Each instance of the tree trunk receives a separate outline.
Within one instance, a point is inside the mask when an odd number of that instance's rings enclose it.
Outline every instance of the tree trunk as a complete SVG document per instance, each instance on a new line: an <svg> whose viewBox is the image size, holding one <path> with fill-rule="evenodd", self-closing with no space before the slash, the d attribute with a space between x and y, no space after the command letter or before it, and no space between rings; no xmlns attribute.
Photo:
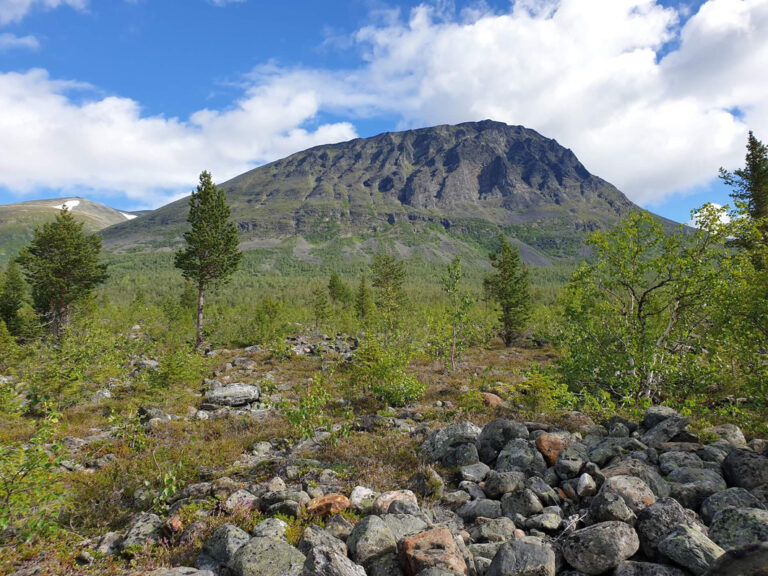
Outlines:
<svg viewBox="0 0 768 576"><path fill-rule="evenodd" d="M202 345L203 341L203 320L204 298L204 288L202 284L198 284L197 314L196 325L196 337L195 350L198 351Z"/></svg>

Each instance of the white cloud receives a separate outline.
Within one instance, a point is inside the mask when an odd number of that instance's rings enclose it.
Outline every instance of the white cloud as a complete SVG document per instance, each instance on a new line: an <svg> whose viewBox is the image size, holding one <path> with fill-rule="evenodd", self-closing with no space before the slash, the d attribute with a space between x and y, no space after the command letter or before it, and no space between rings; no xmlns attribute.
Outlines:
<svg viewBox="0 0 768 576"><path fill-rule="evenodd" d="M0 33L0 52L2 52L14 49L23 49L34 50L39 48L39 42L33 35L17 36L15 34L7 33Z"/></svg>
<svg viewBox="0 0 768 576"><path fill-rule="evenodd" d="M87 8L88 0L0 0L0 25L4 25L21 21L28 13L37 8L44 9L53 9L62 6L67 6L79 10L83 10Z"/></svg>
<svg viewBox="0 0 768 576"><path fill-rule="evenodd" d="M0 185L21 193L33 193L39 187L52 187L67 190L87 188L124 194L145 205L157 206L190 190L202 169L209 169L220 182L256 165L320 143L350 139L357 135L349 123L324 124L311 131L299 127L316 115L318 108L315 96L309 91L289 93L267 87L253 89L225 112L202 110L188 120L142 115L139 103L126 98L108 97L76 103L69 96L73 90L87 90L83 85L52 80L44 70L0 74L0 147Z"/></svg>
<svg viewBox="0 0 768 576"><path fill-rule="evenodd" d="M325 124L308 131L305 126L323 112L353 119L363 117L395 117L400 128L490 118L531 127L573 149L590 171L611 181L637 202L649 205L712 180L720 166L732 168L742 164L747 127L768 140L768 68L768 0L708 0L692 17L651 0L516 0L504 14L476 7L456 15L444 1L437 9L421 6L404 18L396 12L377 12L375 23L354 33L351 46L360 53L361 65L348 70L258 67L250 77L251 88L227 110L201 110L187 119L143 116L138 102L118 97L99 98L82 103L69 97L75 86L50 79L43 71L0 75L0 186L33 191L35 187L86 186L123 191L150 204L158 204L156 193L186 191L202 168L211 168L219 181L257 164L312 145L354 137L355 129L348 123Z"/></svg>

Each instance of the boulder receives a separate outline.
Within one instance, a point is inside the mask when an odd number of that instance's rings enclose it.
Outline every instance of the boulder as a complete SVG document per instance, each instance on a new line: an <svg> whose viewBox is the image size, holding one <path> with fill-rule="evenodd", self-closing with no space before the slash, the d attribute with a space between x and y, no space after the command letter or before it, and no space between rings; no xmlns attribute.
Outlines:
<svg viewBox="0 0 768 576"><path fill-rule="evenodd" d="M710 567L725 551L701 532L690 527L684 525L677 528L660 541L658 547L659 552L676 564L688 570L697 576L704 574Z"/></svg>
<svg viewBox="0 0 768 576"><path fill-rule="evenodd" d="M403 540L399 546L399 554L406 573L410 576L414 576L423 570L431 568L440 568L462 574L466 574L467 566L449 530L445 528L437 528L411 536Z"/></svg>
<svg viewBox="0 0 768 576"><path fill-rule="evenodd" d="M502 545L494 557L488 569L487 576L556 576L556 558L554 550L550 545L539 539L531 537L526 537L520 539L512 540Z"/></svg>
<svg viewBox="0 0 768 576"><path fill-rule="evenodd" d="M542 475L546 469L546 464L542 455L529 440L518 439L514 439L507 443L499 454L496 462L495 469L500 472L517 471L533 474Z"/></svg>
<svg viewBox="0 0 768 576"><path fill-rule="evenodd" d="M542 503L534 492L526 488L511 493L505 494L501 500L501 505L504 516L511 517L517 514L526 517L541 513L543 509Z"/></svg>
<svg viewBox="0 0 768 576"><path fill-rule="evenodd" d="M636 515L628 506L625 500L618 494L614 492L601 490L590 502L589 517L592 523L596 523L610 521L618 521L633 525L636 523Z"/></svg>
<svg viewBox="0 0 768 576"><path fill-rule="evenodd" d="M354 527L347 519L340 515L335 515L326 522L325 529L333 536L345 542Z"/></svg>
<svg viewBox="0 0 768 576"><path fill-rule="evenodd" d="M473 500L463 506L457 510L457 514L466 522L473 522L479 517L483 517L493 519L502 516L502 510L500 501L486 499Z"/></svg>
<svg viewBox="0 0 768 576"><path fill-rule="evenodd" d="M730 486L740 487L750 490L764 484L768 484L768 457L751 451L746 449L739 449L731 452L725 459L722 464L722 468L725 478Z"/></svg>
<svg viewBox="0 0 768 576"><path fill-rule="evenodd" d="M753 508L726 508L715 515L710 526L709 535L711 539L727 551L754 544L768 540L768 510Z"/></svg>
<svg viewBox="0 0 768 576"><path fill-rule="evenodd" d="M718 512L727 508L757 508L764 509L763 504L752 494L743 488L735 487L715 493L710 496L702 503L700 511L701 517L708 526L714 517Z"/></svg>
<svg viewBox="0 0 768 576"><path fill-rule="evenodd" d="M243 511L251 509L257 509L259 506L259 498L247 490L240 489L231 494L222 505L223 510L231 514L237 511Z"/></svg>
<svg viewBox="0 0 768 576"><path fill-rule="evenodd" d="M580 443L573 443L562 451L559 455L554 466L558 477L563 480L577 478L580 474L584 466L589 461L586 446Z"/></svg>
<svg viewBox="0 0 768 576"><path fill-rule="evenodd" d="M623 522L604 522L575 531L565 537L562 543L562 552L565 559L572 567L588 575L598 575L618 566L622 561L626 560L636 553L639 547L638 536L632 528Z"/></svg>
<svg viewBox="0 0 768 576"><path fill-rule="evenodd" d="M250 540L250 536L243 530L231 524L222 524L214 530L211 536L203 545L203 553L207 555L223 565L228 565L233 559L236 552Z"/></svg>
<svg viewBox="0 0 768 576"><path fill-rule="evenodd" d="M700 457L695 453L678 451L663 452L659 457L659 469L662 474L668 475L678 468L687 467L701 468L705 467L704 463Z"/></svg>
<svg viewBox="0 0 768 576"><path fill-rule="evenodd" d="M360 486L356 486L352 491L349 498L351 506L357 511L365 513L371 510L376 499L377 495L374 491L366 487Z"/></svg>
<svg viewBox="0 0 768 576"><path fill-rule="evenodd" d="M296 547L305 555L309 555L310 551L316 548L324 548L335 552L343 556L347 556L347 548L346 544L322 528L316 525L310 525L304 531Z"/></svg>
<svg viewBox="0 0 768 576"><path fill-rule="evenodd" d="M541 452L549 466L554 466L561 452L570 445L571 441L570 434L560 433L543 433L536 437L535 442L536 448Z"/></svg>
<svg viewBox="0 0 768 576"><path fill-rule="evenodd" d="M679 568L671 566L645 562L626 561L619 564L611 576L689 576Z"/></svg>
<svg viewBox="0 0 768 576"><path fill-rule="evenodd" d="M503 542L509 540L513 537L516 527L514 523L510 518L505 517L501 517L489 521L474 527L470 532L470 537L474 543Z"/></svg>
<svg viewBox="0 0 768 576"><path fill-rule="evenodd" d="M346 510L350 507L350 502L348 498L341 494L334 493L314 498L306 504L306 512L311 515L320 516L326 516L338 514Z"/></svg>
<svg viewBox="0 0 768 576"><path fill-rule="evenodd" d="M657 498L666 498L670 493L668 484L655 469L655 468L640 460L636 459L628 459L602 469L602 473L605 478L622 475L625 476L633 476L639 478L645 482L647 486L651 489Z"/></svg>
<svg viewBox="0 0 768 576"><path fill-rule="evenodd" d="M490 465L495 461L499 453L510 440L517 439L526 439L530 436L528 430L524 424L505 419L497 419L483 426L481 433L477 439L477 444L479 456L481 461Z"/></svg>
<svg viewBox="0 0 768 576"><path fill-rule="evenodd" d="M255 526L252 531L252 536L261 538L284 539L288 525L286 522L278 518L267 518Z"/></svg>
<svg viewBox="0 0 768 576"><path fill-rule="evenodd" d="M140 515L133 523L126 533L120 545L123 551L139 546L143 546L150 541L157 541L159 532L164 523L157 515L144 513Z"/></svg>
<svg viewBox="0 0 768 576"><path fill-rule="evenodd" d="M404 501L418 506L418 500L414 493L410 490L397 490L384 493L376 498L373 503L373 508L379 515L387 512L391 504L396 501Z"/></svg>
<svg viewBox="0 0 768 576"><path fill-rule="evenodd" d="M479 462L479 457L477 449L474 444L464 443L453 447L440 459L440 463L447 468L459 468L465 466L474 464Z"/></svg>
<svg viewBox="0 0 768 576"><path fill-rule="evenodd" d="M762 542L762 543L750 545L729 551L724 554L717 560L706 574L706 576L768 576L768 542Z"/></svg>
<svg viewBox="0 0 768 576"><path fill-rule="evenodd" d="M639 512L635 527L639 537L643 552L649 559L659 559L658 545L666 536L679 526L688 526L694 528L695 524L690 518L683 507L675 500L671 498L662 498L651 506L644 509Z"/></svg>
<svg viewBox="0 0 768 576"><path fill-rule="evenodd" d="M224 386L215 388L207 392L205 398L207 403L216 405L233 407L242 406L258 401L261 393L259 386L252 384L235 383Z"/></svg>
<svg viewBox="0 0 768 576"><path fill-rule="evenodd" d="M724 424L709 428L705 431L719 437L720 439L733 446L740 447L745 447L747 443L743 433L739 427L733 424Z"/></svg>
<svg viewBox="0 0 768 576"><path fill-rule="evenodd" d="M672 417L680 416L678 412L671 408L666 406L652 406L644 412L643 425L646 430L649 430L665 420Z"/></svg>
<svg viewBox="0 0 768 576"><path fill-rule="evenodd" d="M431 433L422 445L421 450L425 457L432 461L442 460L453 448L462 444L474 444L481 433L481 429L470 421L458 424L441 428Z"/></svg>
<svg viewBox="0 0 768 576"><path fill-rule="evenodd" d="M391 531L396 541L400 541L415 534L426 531L429 527L425 520L416 516L408 514L386 514L380 517Z"/></svg>
<svg viewBox="0 0 768 576"><path fill-rule="evenodd" d="M396 551L396 541L392 532L385 522L378 516L372 515L364 518L357 523L348 538L346 543L348 547L350 556L357 564L366 565L385 555Z"/></svg>
<svg viewBox="0 0 768 576"><path fill-rule="evenodd" d="M485 463L480 462L478 463L461 467L460 472L462 479L473 482L481 482L486 478L491 468Z"/></svg>
<svg viewBox="0 0 768 576"><path fill-rule="evenodd" d="M489 471L485 479L485 483L483 489L485 493L489 498L498 500L505 494L512 492L524 487L526 478L524 473L516 471L506 472Z"/></svg>
<svg viewBox="0 0 768 576"><path fill-rule="evenodd" d="M634 476L619 475L606 478L601 488L600 493L606 493L611 492L621 497L632 512L636 514L641 510L656 503L656 498L654 494L645 482L641 479Z"/></svg>
<svg viewBox="0 0 768 576"><path fill-rule="evenodd" d="M309 553L303 566L302 576L366 576L366 573L362 566L357 565L344 555L340 554L335 551L323 548L313 548Z"/></svg>
<svg viewBox="0 0 768 576"><path fill-rule="evenodd" d="M305 559L303 554L283 540L268 538L252 538L249 542L242 546L234 555L230 568L235 576L301 576Z"/></svg>
<svg viewBox="0 0 768 576"><path fill-rule="evenodd" d="M652 447L657 447L661 444L669 441L679 434L684 431L688 424L688 419L676 414L663 420L648 430L642 435L640 439L643 444Z"/></svg>

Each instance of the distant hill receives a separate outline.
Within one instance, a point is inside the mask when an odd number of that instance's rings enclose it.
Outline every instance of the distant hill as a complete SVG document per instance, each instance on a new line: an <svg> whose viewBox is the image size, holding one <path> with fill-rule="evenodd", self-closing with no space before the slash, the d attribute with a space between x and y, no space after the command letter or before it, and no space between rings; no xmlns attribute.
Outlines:
<svg viewBox="0 0 768 576"><path fill-rule="evenodd" d="M61 198L31 201L4 205L0 205L0 262L4 262L16 254L20 248L28 244L32 237L36 226L53 220L58 212L65 206L71 211L75 218L83 222L86 230L93 232L101 230L115 224L128 221L136 217L133 213L119 211L99 203L76 197Z"/></svg>
<svg viewBox="0 0 768 576"><path fill-rule="evenodd" d="M494 244L499 231L516 239L526 262L541 265L577 259L584 255L583 239L588 231L611 226L630 211L639 209L611 184L589 172L570 150L532 130L492 121L484 121L398 132L315 147L242 174L220 185L225 189L245 248L291 247L294 257L310 261L328 257L348 259L371 253L383 242L402 254L445 260L458 251L474 258ZM182 199L131 221L118 224L104 231L105 248L119 252L145 252L174 249L182 240L189 200Z"/></svg>

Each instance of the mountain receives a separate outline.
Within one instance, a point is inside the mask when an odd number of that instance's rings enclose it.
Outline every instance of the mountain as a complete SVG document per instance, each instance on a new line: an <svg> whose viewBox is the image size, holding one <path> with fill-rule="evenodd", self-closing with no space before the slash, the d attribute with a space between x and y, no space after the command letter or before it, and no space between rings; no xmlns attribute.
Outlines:
<svg viewBox="0 0 768 576"><path fill-rule="evenodd" d="M583 254L583 238L588 231L612 225L635 207L616 187L589 172L571 151L530 129L487 120L391 133L315 147L247 172L219 185L226 191L233 218L240 229L243 249L293 246L294 255L308 260L329 251L346 257L371 252L384 241L403 254L417 253L429 258L445 258L458 251L473 254L492 245L500 230L517 239L523 256L529 263L545 265L560 260L571 260ZM105 248L119 252L167 250L181 244L189 200L182 199L131 221L118 224L104 231Z"/></svg>
<svg viewBox="0 0 768 576"><path fill-rule="evenodd" d="M112 225L133 219L137 215L127 212L122 212L101 204L77 197L63 198L31 201L4 205L0 205L0 261L5 261L16 254L20 248L29 243L32 237L36 226L54 220L57 213L64 207L70 210L76 219L84 223L84 228L91 232L99 231Z"/></svg>

